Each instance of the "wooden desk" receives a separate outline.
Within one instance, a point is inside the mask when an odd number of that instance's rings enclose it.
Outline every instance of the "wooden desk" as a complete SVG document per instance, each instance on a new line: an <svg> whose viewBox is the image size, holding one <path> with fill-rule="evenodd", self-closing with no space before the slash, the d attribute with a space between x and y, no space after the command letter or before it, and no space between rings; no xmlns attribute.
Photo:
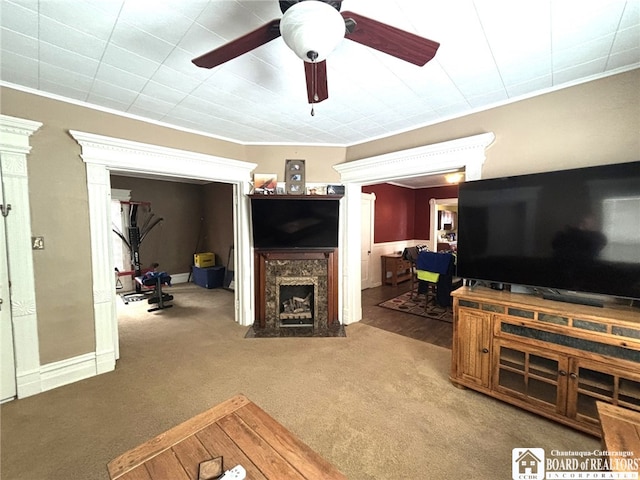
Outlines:
<svg viewBox="0 0 640 480"><path fill-rule="evenodd" d="M603 450L610 452L633 452L633 456L625 457L614 455L610 456L613 468L618 467L613 471L624 472L638 472L636 465L640 462L640 412L623 408L604 402L596 402L598 413L600 419L602 434L602 442ZM627 462L626 459L635 459L636 461ZM616 462L616 459L623 460Z"/></svg>
<svg viewBox="0 0 640 480"><path fill-rule="evenodd" d="M403 259L402 255L396 254L391 255L382 255L381 258L382 263L381 268L381 279L382 285L389 284L396 286L399 282L408 281L411 277L411 263ZM391 277L387 280L387 272L391 272Z"/></svg>
<svg viewBox="0 0 640 480"><path fill-rule="evenodd" d="M345 476L265 412L243 395L237 395L125 453L111 461L107 467L111 480L194 480L198 478L199 463L223 455L223 467L226 472L240 463L247 471L247 480L300 480L307 479L346 480Z"/></svg>

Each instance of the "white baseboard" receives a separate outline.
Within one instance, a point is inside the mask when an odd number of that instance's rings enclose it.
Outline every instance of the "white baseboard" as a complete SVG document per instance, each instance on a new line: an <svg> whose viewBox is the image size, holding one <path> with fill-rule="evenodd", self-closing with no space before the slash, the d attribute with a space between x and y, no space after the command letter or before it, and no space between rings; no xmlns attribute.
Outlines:
<svg viewBox="0 0 640 480"><path fill-rule="evenodd" d="M96 356L94 352L89 353L41 366L40 373L41 387L41 391L46 391L97 375L96 364Z"/></svg>
<svg viewBox="0 0 640 480"><path fill-rule="evenodd" d="M32 370L26 372L17 372L16 377L17 397L22 398L27 397L41 393L41 378L40 369Z"/></svg>

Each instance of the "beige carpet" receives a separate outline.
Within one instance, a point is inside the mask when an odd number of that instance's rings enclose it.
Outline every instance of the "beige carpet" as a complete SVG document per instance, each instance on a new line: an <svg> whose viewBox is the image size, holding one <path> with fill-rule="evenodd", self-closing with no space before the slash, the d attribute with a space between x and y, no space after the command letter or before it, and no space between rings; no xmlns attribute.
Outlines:
<svg viewBox="0 0 640 480"><path fill-rule="evenodd" d="M592 450L600 447L598 440L471 391L454 388L448 380L451 351L360 323L348 326L346 338L298 338L244 339L248 327L237 326L230 315L234 294L224 290L207 290L191 285L172 286L174 308L147 314L145 301L119 305L121 354L116 371L1 406L1 479L6 480L107 480L106 463L117 455L241 391L353 479L511 479L511 449L519 446L563 450Z"/></svg>

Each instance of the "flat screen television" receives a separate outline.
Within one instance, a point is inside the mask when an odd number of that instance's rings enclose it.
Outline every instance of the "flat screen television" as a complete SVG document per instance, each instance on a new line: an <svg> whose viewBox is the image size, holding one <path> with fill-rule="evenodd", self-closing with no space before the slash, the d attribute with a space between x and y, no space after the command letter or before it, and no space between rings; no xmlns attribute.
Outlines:
<svg viewBox="0 0 640 480"><path fill-rule="evenodd" d="M463 278L546 289L558 294L601 294L640 300L640 162L627 163L466 182L459 185L458 216L458 245L457 274Z"/></svg>
<svg viewBox="0 0 640 480"><path fill-rule="evenodd" d="M337 248L338 244L339 205L339 199L307 198L277 198L273 197L259 198L253 197L251 201L251 212L254 247L266 249L285 249L298 248L302 249L325 248Z"/></svg>

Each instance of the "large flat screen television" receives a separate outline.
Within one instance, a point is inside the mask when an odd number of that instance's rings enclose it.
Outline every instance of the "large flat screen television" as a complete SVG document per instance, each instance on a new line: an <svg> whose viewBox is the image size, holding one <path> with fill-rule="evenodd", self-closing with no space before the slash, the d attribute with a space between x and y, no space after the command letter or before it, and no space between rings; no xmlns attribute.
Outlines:
<svg viewBox="0 0 640 480"><path fill-rule="evenodd" d="M547 289L560 294L601 294L640 300L640 162L627 163L466 182L459 185L458 216L458 245L457 274L464 278L498 283Z"/></svg>
<svg viewBox="0 0 640 480"><path fill-rule="evenodd" d="M297 198L253 197L251 201L251 213L254 247L265 249L290 249L337 248L338 244L339 205L339 199L307 198Z"/></svg>

